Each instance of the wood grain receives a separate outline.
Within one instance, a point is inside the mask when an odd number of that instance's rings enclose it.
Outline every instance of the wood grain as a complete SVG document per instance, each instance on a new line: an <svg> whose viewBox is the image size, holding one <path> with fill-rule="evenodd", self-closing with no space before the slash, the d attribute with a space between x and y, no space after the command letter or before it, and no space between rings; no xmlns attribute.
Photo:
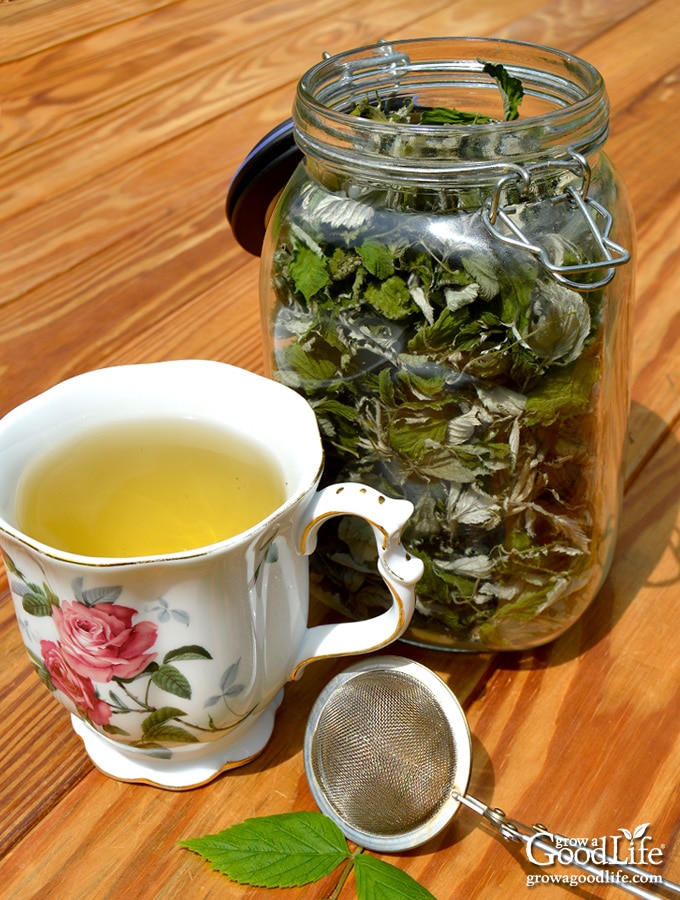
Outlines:
<svg viewBox="0 0 680 900"><path fill-rule="evenodd" d="M372 0L365 2L241 0L13 0L0 5L0 414L65 377L103 365L186 357L215 358L263 372L257 261L237 245L224 218L224 199L231 175L258 138L289 114L298 77L322 55L384 39L484 33L543 43L589 58L604 74L612 106L608 152L626 179L637 230L637 282L626 491L615 564L595 603L561 639L529 653L450 655L399 644L395 651L423 662L442 676L462 700L473 736L472 794L530 824L536 821L577 837L598 837L648 821L656 843L664 845L664 873L680 882L680 659L677 651L680 572L680 310L678 303L680 210L680 5L674 0L421 0ZM3 574L0 579L0 742L4 759L0 784L0 895L15 898L258 898L270 894L229 882L176 843L256 815L314 808L300 757L306 716L321 687L344 663L316 663L286 694L273 739L260 758L199 790L178 794L114 782L93 769L64 712L38 681L23 650ZM425 846L389 859L424 884L440 900L502 900L524 896L532 869L518 847L502 840L473 813L461 808L446 832ZM532 889L545 899L610 897L613 891L600 885L544 884ZM311 900L332 894L336 877L316 885L271 893L272 898ZM356 895L351 877L338 900Z"/></svg>

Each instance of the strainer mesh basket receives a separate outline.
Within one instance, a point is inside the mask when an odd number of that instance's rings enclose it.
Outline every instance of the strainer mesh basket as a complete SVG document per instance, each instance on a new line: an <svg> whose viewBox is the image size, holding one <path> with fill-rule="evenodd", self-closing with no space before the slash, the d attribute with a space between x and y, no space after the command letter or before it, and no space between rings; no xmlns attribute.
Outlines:
<svg viewBox="0 0 680 900"><path fill-rule="evenodd" d="M311 763L314 774L329 803L341 818L359 831L386 836L402 834L417 828L434 817L450 796L456 773L457 753L450 725L439 703L427 687L407 674L396 671L376 671L351 680L329 697L317 722L311 752Z"/></svg>

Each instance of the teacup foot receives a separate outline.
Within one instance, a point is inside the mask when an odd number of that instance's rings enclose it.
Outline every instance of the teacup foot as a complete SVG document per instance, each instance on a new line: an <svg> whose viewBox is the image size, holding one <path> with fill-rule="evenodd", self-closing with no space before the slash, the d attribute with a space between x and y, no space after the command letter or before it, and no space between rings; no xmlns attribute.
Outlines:
<svg viewBox="0 0 680 900"><path fill-rule="evenodd" d="M276 713L283 699L283 688L262 712L241 723L237 729L223 738L209 743L184 745L172 750L170 756L127 746L104 736L79 717L71 715L73 729L83 741L86 752L94 764L102 773L119 781L141 783L171 790L185 790L200 786L212 780L223 771L246 764L262 752L271 737Z"/></svg>

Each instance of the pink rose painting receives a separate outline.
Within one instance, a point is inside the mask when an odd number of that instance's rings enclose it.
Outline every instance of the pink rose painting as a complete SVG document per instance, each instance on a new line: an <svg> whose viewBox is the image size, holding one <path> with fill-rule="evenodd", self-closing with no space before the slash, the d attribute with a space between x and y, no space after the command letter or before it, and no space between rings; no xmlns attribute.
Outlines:
<svg viewBox="0 0 680 900"><path fill-rule="evenodd" d="M77 709L96 725L107 725L111 719L112 711L109 705L98 698L91 680L76 673L69 666L65 658L61 647L56 643L49 641L41 641L40 647L44 663L54 688L61 691L73 702Z"/></svg>
<svg viewBox="0 0 680 900"><path fill-rule="evenodd" d="M137 611L129 607L108 602L91 605L75 601L63 600L60 605L51 605L50 610L57 634L57 641L41 640L40 645L42 660L52 686L71 700L79 714L95 725L109 726L113 713L112 706L98 696L95 685L110 682L115 679L132 679L144 672L158 654L149 651L156 641L158 632L157 627L149 621L132 624Z"/></svg>
<svg viewBox="0 0 680 900"><path fill-rule="evenodd" d="M170 759L172 746L195 743L207 732L223 733L238 723L229 705L232 699L246 689L239 679L240 659L229 664L204 707L215 707L198 722L188 721L188 714L177 706L177 699L191 701L193 691L189 673L214 658L206 648L194 643L159 641L161 629L172 629L172 635L191 626L188 612L172 608L162 596L141 610L117 601L123 592L122 585L85 587L81 575L72 581L73 598L61 599L46 581L27 578L5 554L6 569L12 574L11 589L18 606L31 618L21 624L29 654L40 677L50 690L64 696L68 709L108 736ZM155 615L159 625L149 619ZM161 657L159 643L165 650Z"/></svg>
<svg viewBox="0 0 680 900"><path fill-rule="evenodd" d="M100 603L93 606L87 606L79 602L64 600L59 607L55 607L52 616L56 626L62 653L72 670L82 676L98 683L110 682L114 677L125 679L132 679L144 671L158 654L149 651L157 640L157 626L148 621L132 624L137 611L129 607L112 603Z"/></svg>

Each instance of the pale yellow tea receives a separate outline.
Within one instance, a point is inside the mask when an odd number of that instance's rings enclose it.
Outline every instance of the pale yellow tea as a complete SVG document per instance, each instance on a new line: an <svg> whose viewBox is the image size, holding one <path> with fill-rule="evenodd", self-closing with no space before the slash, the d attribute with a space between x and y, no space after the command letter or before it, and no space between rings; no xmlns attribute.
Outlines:
<svg viewBox="0 0 680 900"><path fill-rule="evenodd" d="M274 511L285 499L285 483L278 463L271 453L248 439L201 420L182 419L111 423L59 445L33 462L23 475L17 489L17 524L26 534L58 549L89 556L127 557L163 554L192 549L220 541L246 530Z"/></svg>

